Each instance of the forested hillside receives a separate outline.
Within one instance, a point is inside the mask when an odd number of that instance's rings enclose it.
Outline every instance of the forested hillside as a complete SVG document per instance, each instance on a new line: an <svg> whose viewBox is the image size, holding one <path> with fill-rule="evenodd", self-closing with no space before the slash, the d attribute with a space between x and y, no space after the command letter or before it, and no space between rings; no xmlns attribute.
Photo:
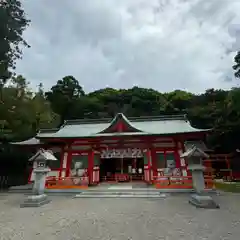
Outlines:
<svg viewBox="0 0 240 240"><path fill-rule="evenodd" d="M150 116L180 114L186 114L194 127L201 128L212 128L215 130L213 135L208 139L211 146L222 151L230 151L240 147L238 137L240 133L240 88L235 88L229 91L209 89L204 94L196 95L185 91L177 90L167 93L162 93L155 90L135 87L128 89L114 89L108 88L102 89L86 94L78 81L72 76L67 76L60 80L52 87L50 91L45 92L41 83L37 92L32 92L28 87L27 80L21 76L17 76L11 80L11 84L2 88L2 104L0 105L1 119L1 139L7 141L25 139L35 135L40 128L50 128L59 126L67 119L90 118L99 118L112 117L118 112L122 112L128 116Z"/></svg>

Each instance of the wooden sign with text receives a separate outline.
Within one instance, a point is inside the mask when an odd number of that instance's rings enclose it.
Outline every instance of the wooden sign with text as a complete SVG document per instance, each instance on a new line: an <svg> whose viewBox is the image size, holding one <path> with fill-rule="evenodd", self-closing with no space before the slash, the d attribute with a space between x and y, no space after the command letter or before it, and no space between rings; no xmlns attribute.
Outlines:
<svg viewBox="0 0 240 240"><path fill-rule="evenodd" d="M137 148L129 148L125 149L115 149L103 150L101 153L101 158L142 158L143 156L143 151L141 149Z"/></svg>

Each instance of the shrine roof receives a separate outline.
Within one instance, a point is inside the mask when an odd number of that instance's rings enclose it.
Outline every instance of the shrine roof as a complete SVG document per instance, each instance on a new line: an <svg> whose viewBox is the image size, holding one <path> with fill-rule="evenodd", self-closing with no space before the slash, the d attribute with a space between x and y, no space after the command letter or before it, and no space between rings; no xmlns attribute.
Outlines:
<svg viewBox="0 0 240 240"><path fill-rule="evenodd" d="M41 144L39 139L38 139L34 137L23 141L17 142L13 142L10 144L17 145L37 145Z"/></svg>
<svg viewBox="0 0 240 240"><path fill-rule="evenodd" d="M42 143L39 138L33 137L31 138L23 141L15 142L14 142L9 143L13 145L24 146L28 146L41 145ZM53 129L42 129L41 132L41 136L44 136L46 133L46 137L47 136L52 133L56 132L60 129L56 128L51 128Z"/></svg>
<svg viewBox="0 0 240 240"><path fill-rule="evenodd" d="M190 123L184 115L163 116L147 117L128 118L121 113L119 113L112 119L90 119L72 120L66 121L57 131L55 130L51 132L40 131L36 137L41 139L52 138L76 138L93 137L116 136L148 135L168 135L185 133L206 132L209 130L197 129L192 127ZM124 129L118 128L120 123L124 124Z"/></svg>

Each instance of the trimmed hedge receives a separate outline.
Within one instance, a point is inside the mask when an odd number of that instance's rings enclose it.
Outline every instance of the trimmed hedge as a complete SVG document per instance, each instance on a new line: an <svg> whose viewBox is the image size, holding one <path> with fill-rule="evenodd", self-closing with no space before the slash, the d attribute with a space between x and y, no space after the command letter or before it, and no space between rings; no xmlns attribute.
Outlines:
<svg viewBox="0 0 240 240"><path fill-rule="evenodd" d="M236 193L240 193L240 183L231 182L229 183L219 182L215 182L215 185L216 189L222 190L223 191Z"/></svg>

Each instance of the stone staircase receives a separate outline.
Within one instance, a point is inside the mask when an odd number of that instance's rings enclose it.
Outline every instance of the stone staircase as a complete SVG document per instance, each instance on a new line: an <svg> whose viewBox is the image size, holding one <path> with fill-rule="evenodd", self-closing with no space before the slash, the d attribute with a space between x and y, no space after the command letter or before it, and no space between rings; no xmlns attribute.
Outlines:
<svg viewBox="0 0 240 240"><path fill-rule="evenodd" d="M26 185L14 186L10 187L7 191L9 193L20 193L27 194L32 192L33 184L28 184Z"/></svg>
<svg viewBox="0 0 240 240"><path fill-rule="evenodd" d="M75 195L75 198L165 198L167 194L163 193L158 192L160 191L145 189L128 189L130 190L122 189L117 190L103 189L94 190L91 190L83 191L80 193Z"/></svg>

